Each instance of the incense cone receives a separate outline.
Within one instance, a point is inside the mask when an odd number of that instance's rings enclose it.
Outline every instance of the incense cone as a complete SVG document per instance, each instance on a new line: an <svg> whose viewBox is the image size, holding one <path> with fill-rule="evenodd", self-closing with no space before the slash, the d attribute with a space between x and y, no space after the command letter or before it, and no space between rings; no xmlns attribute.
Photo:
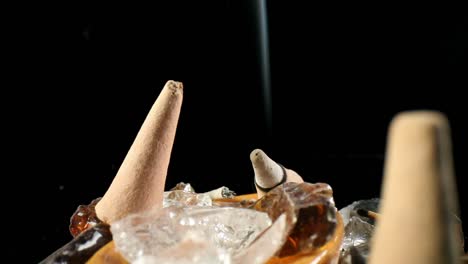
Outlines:
<svg viewBox="0 0 468 264"><path fill-rule="evenodd" d="M234 198L235 195L236 197L236 193L228 188L228 187L223 186L218 188L204 193L205 194L209 195L211 199L229 199Z"/></svg>
<svg viewBox="0 0 468 264"><path fill-rule="evenodd" d="M416 111L399 114L392 122L389 131L382 192L381 216L377 222L376 230L372 242L369 263L374 264L398 263L403 264L419 264L458 263L460 247L456 234L456 224L453 214L458 214L458 206L453 171L449 125L445 117L437 112Z"/></svg>
<svg viewBox="0 0 468 264"><path fill-rule="evenodd" d="M274 161L269 157L260 149L256 149L251 152L250 157L253 167L255 175L255 185L257 190L258 198L260 198L271 189L285 182L296 182L300 183L304 181L301 176L294 171L286 168L279 164Z"/></svg>
<svg viewBox="0 0 468 264"><path fill-rule="evenodd" d="M163 194L165 186L165 182L182 102L183 94L183 87L182 83L173 81L168 81L162 90L147 116L142 126L111 185L103 197L96 206L96 212L98 217L105 222L109 223L124 217L131 213L136 213L144 211L154 207L162 207Z"/></svg>

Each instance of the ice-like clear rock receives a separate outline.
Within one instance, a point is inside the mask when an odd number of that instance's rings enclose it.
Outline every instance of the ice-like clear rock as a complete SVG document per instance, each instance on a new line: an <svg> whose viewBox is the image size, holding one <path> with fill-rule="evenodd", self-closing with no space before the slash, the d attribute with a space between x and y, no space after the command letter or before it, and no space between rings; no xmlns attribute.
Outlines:
<svg viewBox="0 0 468 264"><path fill-rule="evenodd" d="M232 198L237 194L231 190L227 187L223 186L208 192L201 193L197 193L193 187L188 183L180 182L174 187L168 191L164 192L163 207L176 206L213 206L213 199L221 199Z"/></svg>
<svg viewBox="0 0 468 264"><path fill-rule="evenodd" d="M199 194L192 192L188 192L184 190L173 190L175 191L164 192L163 207L176 206L212 206L212 201L211 197L207 194Z"/></svg>
<svg viewBox="0 0 468 264"><path fill-rule="evenodd" d="M362 209L377 212L379 204L379 198L373 198L375 199L357 201L343 208L339 211L342 216L345 227L344 239L341 247L340 264L358 264L366 262L370 248L369 248L374 229L374 220L367 217L362 216L357 213L358 209Z"/></svg>
<svg viewBox="0 0 468 264"><path fill-rule="evenodd" d="M225 207L223 208L186 208L188 216L179 220L182 225L189 225L204 233L204 236L211 240L217 247L225 249L230 252L235 253L249 245L261 232L271 225L271 221L267 214L263 213L258 214L258 212L250 209L234 208Z"/></svg>
<svg viewBox="0 0 468 264"><path fill-rule="evenodd" d="M213 244L194 233L189 231L185 236L184 240L172 247L171 247L157 255L145 255L138 257L132 264L191 264L195 263L214 264L231 264L231 255L222 248L218 248Z"/></svg>
<svg viewBox="0 0 468 264"><path fill-rule="evenodd" d="M370 218L363 217L357 214L357 209L363 209L375 212L379 211L378 210L379 202L379 198L372 198L372 199L356 201L349 205L339 210L339 212L341 215L343 220L343 224L346 226L347 225L350 218L354 216L359 218L369 223L373 224L373 222Z"/></svg>
<svg viewBox="0 0 468 264"><path fill-rule="evenodd" d="M354 248L359 255L366 259L368 255L370 242L374 229L374 225L372 225L364 221L357 217L352 217L349 221L345 228L345 234L342 246L342 253L344 254Z"/></svg>
<svg viewBox="0 0 468 264"><path fill-rule="evenodd" d="M211 263L227 263L225 262L215 262L220 259L227 262L225 254L235 255L248 246L262 232L271 225L271 221L266 213L248 209L223 207L224 208L210 207L182 207L173 206L137 215L132 215L111 224L111 229L117 249L128 261L148 261L148 259L160 259L166 256L174 256L170 252L181 247L196 248L192 250L182 250L186 259L190 259L191 263L210 263L207 259L215 261ZM207 255L201 255L197 247L206 247ZM200 237L200 241L194 241L192 237ZM204 245L201 241L206 241ZM213 245L215 249L210 249Z"/></svg>
<svg viewBox="0 0 468 264"><path fill-rule="evenodd" d="M280 250L284 243L286 238L284 234L285 234L287 225L286 219L286 215L282 214L277 220L246 249L241 251L233 257L233 263L238 264L248 263L251 264L262 264L267 262L267 260L277 253Z"/></svg>

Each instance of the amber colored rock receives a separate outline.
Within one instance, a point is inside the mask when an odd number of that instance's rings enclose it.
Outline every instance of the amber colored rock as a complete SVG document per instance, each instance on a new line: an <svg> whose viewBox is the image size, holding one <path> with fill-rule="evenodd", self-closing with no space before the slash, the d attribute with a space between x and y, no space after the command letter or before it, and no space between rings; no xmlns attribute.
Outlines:
<svg viewBox="0 0 468 264"><path fill-rule="evenodd" d="M74 213L70 219L70 223L69 228L71 234L75 237L91 227L103 222L96 216L95 207L101 198L97 198L92 201L89 205L80 205Z"/></svg>
<svg viewBox="0 0 468 264"><path fill-rule="evenodd" d="M279 257L283 257L301 254L307 254L314 251L333 239L333 235L337 225L337 210L334 203L332 195L332 189L328 184L320 183L313 184L305 182L301 183L288 182L273 189L255 203L254 209L267 213L274 222L282 213L286 213L287 219L286 223L287 227L286 230L287 240L278 254Z"/></svg>
<svg viewBox="0 0 468 264"><path fill-rule="evenodd" d="M91 257L86 263L87 264L128 264L129 262L125 260L125 258L116 250L114 241L111 241L104 246Z"/></svg>
<svg viewBox="0 0 468 264"><path fill-rule="evenodd" d="M339 258L340 250L344 235L344 228L343 221L339 213L336 214L337 220L337 224L331 240L322 246L306 254L300 253L291 256L281 257L276 256L269 259L269 260L266 264L328 264L338 264Z"/></svg>

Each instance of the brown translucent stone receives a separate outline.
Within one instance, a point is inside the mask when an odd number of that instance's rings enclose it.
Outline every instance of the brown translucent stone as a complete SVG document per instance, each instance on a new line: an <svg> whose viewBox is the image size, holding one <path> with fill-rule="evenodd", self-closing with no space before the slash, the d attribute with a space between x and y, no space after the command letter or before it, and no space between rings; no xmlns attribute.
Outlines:
<svg viewBox="0 0 468 264"><path fill-rule="evenodd" d="M84 263L105 245L112 240L112 236L109 225L104 223L100 223L84 231L79 235L77 236L71 241L53 253L41 262L39 264L47 264L70 263L70 264L77 263Z"/></svg>
<svg viewBox="0 0 468 264"><path fill-rule="evenodd" d="M74 213L70 219L70 224L69 229L71 234L75 237L83 232L88 229L102 222L97 216L95 211L95 207L101 198L97 198L92 201L89 205L80 205Z"/></svg>
<svg viewBox="0 0 468 264"><path fill-rule="evenodd" d="M306 254L311 252L322 246L332 239L337 223L337 210L334 205L332 188L328 184L320 183L313 184L305 182L301 183L288 182L275 188L268 193L254 204L254 209L267 213L274 222L282 213L286 213L287 219L287 226L286 230L287 240L278 254L279 257L283 257L298 254Z"/></svg>
<svg viewBox="0 0 468 264"><path fill-rule="evenodd" d="M110 241L92 256L86 263L87 264L129 264L129 262L116 250L114 241Z"/></svg>

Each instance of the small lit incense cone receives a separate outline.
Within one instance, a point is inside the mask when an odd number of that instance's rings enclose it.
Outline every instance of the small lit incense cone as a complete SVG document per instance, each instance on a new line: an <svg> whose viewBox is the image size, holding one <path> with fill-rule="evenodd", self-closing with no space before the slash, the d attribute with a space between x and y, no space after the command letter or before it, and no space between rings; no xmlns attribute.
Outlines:
<svg viewBox="0 0 468 264"><path fill-rule="evenodd" d="M458 214L458 206L453 171L449 125L445 117L437 112L416 111L399 114L392 122L389 131L382 192L381 216L377 223L375 233L373 237L369 259L371 264L423 264L458 263L460 246L457 239L454 213Z"/></svg>
<svg viewBox="0 0 468 264"><path fill-rule="evenodd" d="M209 195L211 199L229 199L234 198L235 195L236 197L236 193L228 188L228 187L223 186L218 188L204 193L205 194Z"/></svg>
<svg viewBox="0 0 468 264"><path fill-rule="evenodd" d="M103 197L96 206L96 212L98 217L105 222L109 223L119 219L131 213L141 212L157 206L162 206L163 195L165 182L182 102L183 94L183 87L182 83L173 81L168 81L162 90L147 116L142 126L111 185Z"/></svg>
<svg viewBox="0 0 468 264"><path fill-rule="evenodd" d="M300 183L304 181L301 176L294 171L286 168L279 164L274 161L270 158L260 149L256 149L251 152L250 157L253 167L255 175L255 185L257 190L258 198L260 198L266 193L270 190L279 185L286 182L296 182Z"/></svg>

